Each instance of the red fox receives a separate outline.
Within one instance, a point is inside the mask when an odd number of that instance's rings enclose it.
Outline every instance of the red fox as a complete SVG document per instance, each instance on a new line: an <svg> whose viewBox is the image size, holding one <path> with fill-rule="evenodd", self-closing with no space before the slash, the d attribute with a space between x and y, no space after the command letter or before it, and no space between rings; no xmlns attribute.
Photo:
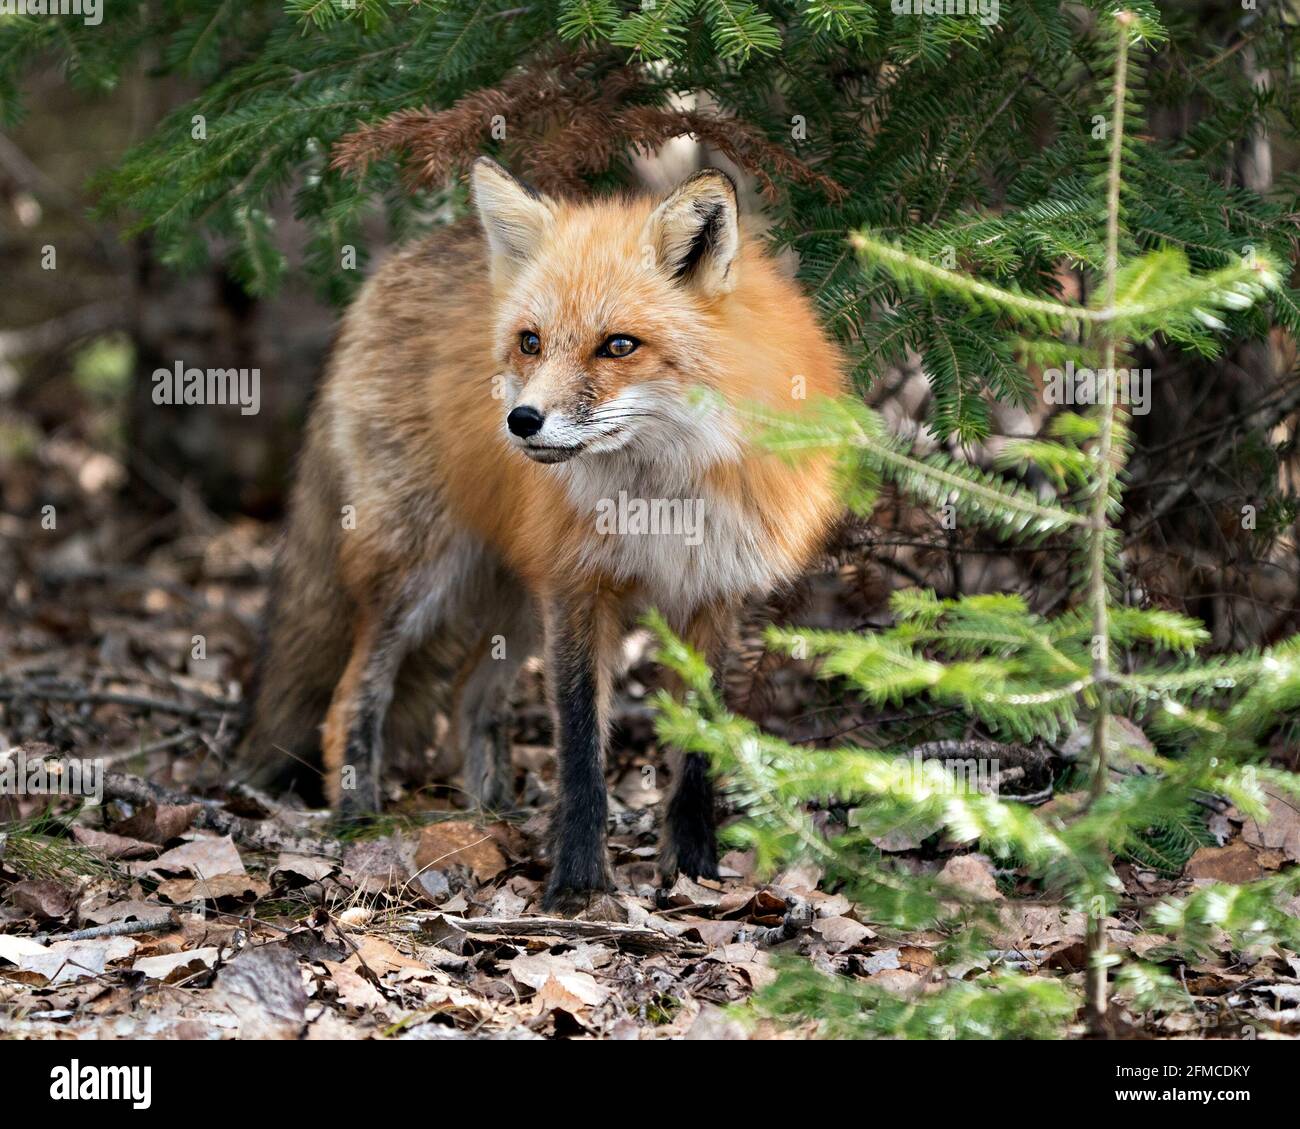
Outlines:
<svg viewBox="0 0 1300 1129"><path fill-rule="evenodd" d="M613 198L574 203L546 198L483 157L470 174L478 218L450 226L397 254L369 281L347 314L310 422L276 568L251 721L238 758L264 784L323 749L325 793L345 817L377 810L383 752L424 750L433 739L435 711L446 704L472 798L487 808L505 804L513 787L504 707L519 665L541 647L558 736L558 785L545 904L550 908L610 887L604 766L607 697L625 634L650 606L717 666L742 601L795 577L820 547L839 510L828 458L788 463L750 444L732 403L790 410L843 389L842 361L799 290L753 240L742 240L734 183L717 169L697 172L663 199ZM664 875L717 876L712 787L703 757L688 754L677 766L665 820Z"/></svg>

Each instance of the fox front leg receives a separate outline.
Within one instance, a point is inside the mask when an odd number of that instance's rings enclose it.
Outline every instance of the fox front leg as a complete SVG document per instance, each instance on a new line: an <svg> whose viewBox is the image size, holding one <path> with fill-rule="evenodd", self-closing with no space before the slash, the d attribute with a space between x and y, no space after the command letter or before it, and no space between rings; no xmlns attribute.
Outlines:
<svg viewBox="0 0 1300 1129"><path fill-rule="evenodd" d="M616 644L612 616L597 597L593 600L566 598L552 599L547 612L547 666L549 687L555 712L558 750L558 793L551 821L552 868L542 902L550 910L587 900L593 892L613 889L606 840L608 804L604 775L607 722L605 704L610 682L610 660Z"/></svg>

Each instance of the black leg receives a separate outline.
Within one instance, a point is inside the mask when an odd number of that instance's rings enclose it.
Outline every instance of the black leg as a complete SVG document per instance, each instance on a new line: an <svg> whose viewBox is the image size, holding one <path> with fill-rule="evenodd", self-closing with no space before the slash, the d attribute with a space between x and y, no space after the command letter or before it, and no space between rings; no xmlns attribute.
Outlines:
<svg viewBox="0 0 1300 1129"><path fill-rule="evenodd" d="M542 904L549 909L584 899L595 891L613 889L606 847L607 799L604 777L604 736L600 705L600 665L591 624L559 607L550 618L548 646L548 671L558 724L559 788L551 826L552 868Z"/></svg>
<svg viewBox="0 0 1300 1129"><path fill-rule="evenodd" d="M666 845L663 862L666 877L676 871L693 878L718 878L718 867L714 813L714 794L708 759L704 755L692 753L681 757L667 812Z"/></svg>
<svg viewBox="0 0 1300 1129"><path fill-rule="evenodd" d="M660 866L664 880L669 883L678 872L690 877L716 879L718 875L718 855L716 842L714 794L708 758L701 754L689 753L674 757L672 791L665 811ZM728 644L734 631L735 610L727 604L701 608L684 627L683 634L688 642L704 655L714 672L716 689L721 698ZM676 694L684 693L684 688L674 678L669 680Z"/></svg>

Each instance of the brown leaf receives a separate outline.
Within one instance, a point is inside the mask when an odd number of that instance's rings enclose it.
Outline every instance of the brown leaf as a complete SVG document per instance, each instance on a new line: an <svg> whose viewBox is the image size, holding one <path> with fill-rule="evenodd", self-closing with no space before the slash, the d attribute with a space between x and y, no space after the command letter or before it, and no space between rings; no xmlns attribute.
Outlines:
<svg viewBox="0 0 1300 1129"><path fill-rule="evenodd" d="M454 820L430 824L422 830L415 861L417 870L446 870L459 866L466 866L480 882L488 881L506 868L506 860L491 831L469 821Z"/></svg>
<svg viewBox="0 0 1300 1129"><path fill-rule="evenodd" d="M74 825L72 831L75 841L101 857L111 859L134 859L150 857L157 854L161 850L156 844L120 835Z"/></svg>
<svg viewBox="0 0 1300 1129"><path fill-rule="evenodd" d="M829 917L848 916L853 912L853 904L848 898L841 894L827 894L814 892L809 895L809 900L817 917Z"/></svg>
<svg viewBox="0 0 1300 1129"><path fill-rule="evenodd" d="M1300 810L1294 801L1277 790L1265 786L1269 818L1265 823L1248 817L1243 824L1242 835L1246 842L1254 846L1280 850L1293 862L1300 861Z"/></svg>
<svg viewBox="0 0 1300 1129"><path fill-rule="evenodd" d="M268 875L272 885L302 885L319 881L327 877L338 868L338 863L328 859L286 853L282 853Z"/></svg>
<svg viewBox="0 0 1300 1129"><path fill-rule="evenodd" d="M922 977L915 973L899 968L883 970L869 977L868 982L894 995L905 996L913 994L919 987L922 981Z"/></svg>
<svg viewBox="0 0 1300 1129"><path fill-rule="evenodd" d="M772 884L789 890L805 894L815 891L822 877L821 869L811 864L803 864L784 871L775 878Z"/></svg>
<svg viewBox="0 0 1300 1129"><path fill-rule="evenodd" d="M831 951L840 952L855 947L874 936L873 932L867 927L847 917L840 916L814 920L811 928L826 940L832 947Z"/></svg>
<svg viewBox="0 0 1300 1129"><path fill-rule="evenodd" d="M955 888L976 901L991 901L1002 900L1003 896L998 889L992 863L986 856L979 854L966 854L952 857L945 864L938 876L939 881Z"/></svg>
<svg viewBox="0 0 1300 1129"><path fill-rule="evenodd" d="M227 900L243 903L250 903L269 894L269 887L265 881L246 875L223 874L213 878L175 879L160 883L156 892L159 897L174 904L192 903L197 901L212 902Z"/></svg>
<svg viewBox="0 0 1300 1129"><path fill-rule="evenodd" d="M687 940L699 940L711 948L727 944L733 939L741 926L741 922L734 920L715 921L699 918L678 919L684 930L683 935Z"/></svg>
<svg viewBox="0 0 1300 1129"><path fill-rule="evenodd" d="M404 968L426 969L427 965L406 955L386 941L374 936L357 937L357 951L345 962L349 968L357 968L363 964L377 976L382 978L389 971Z"/></svg>
<svg viewBox="0 0 1300 1129"><path fill-rule="evenodd" d="M359 1013L380 1013L386 1017L386 1000L371 982L345 964L331 961L321 962L329 971L333 980L339 1002L349 1009Z"/></svg>
<svg viewBox="0 0 1300 1129"><path fill-rule="evenodd" d="M152 862L134 864L133 869L138 873L188 873L197 878L212 878L225 875L242 875L246 873L238 851L230 836L219 837L203 836L165 852Z"/></svg>
<svg viewBox="0 0 1300 1129"><path fill-rule="evenodd" d="M1187 863L1185 870L1186 876L1194 879L1213 880L1237 884L1249 882L1262 876L1263 870L1257 857L1258 852L1243 840L1235 840L1224 847L1203 847L1196 850Z"/></svg>
<svg viewBox="0 0 1300 1129"><path fill-rule="evenodd" d="M46 946L30 938L16 935L0 933L0 959L16 965L20 964L24 958L34 955L42 955L47 951Z"/></svg>
<svg viewBox="0 0 1300 1129"><path fill-rule="evenodd" d="M1057 794L1037 809L1040 817L1052 816L1067 822L1082 812L1086 806L1089 798L1089 793L1084 791Z"/></svg>
<svg viewBox="0 0 1300 1129"><path fill-rule="evenodd" d="M214 967L220 952L216 947L204 947L185 951L138 958L132 966L132 970L166 983L175 983Z"/></svg>
<svg viewBox="0 0 1300 1129"><path fill-rule="evenodd" d="M661 793L655 785L655 776L648 766L632 766L623 775L614 789L614 795L630 808L652 808L658 805L661 799Z"/></svg>
<svg viewBox="0 0 1300 1129"><path fill-rule="evenodd" d="M922 974L930 971L936 965L936 958L934 952L930 949L914 945L903 945L898 950L900 966L906 970Z"/></svg>
<svg viewBox="0 0 1300 1129"><path fill-rule="evenodd" d="M22 970L42 974L52 985L102 974L109 963L130 956L138 946L130 937L113 937L51 943L43 953L32 953L19 959L19 966Z"/></svg>
<svg viewBox="0 0 1300 1129"><path fill-rule="evenodd" d="M1086 933L1086 917L1083 912L1052 905L1017 905L1007 904L998 911L1004 926L992 939L997 947L1008 949L1039 948L1083 938Z"/></svg>
<svg viewBox="0 0 1300 1129"><path fill-rule="evenodd" d="M518 982L537 991L551 1007L558 1006L573 1013L574 1008L569 1001L576 1001L579 1006L597 1006L610 996L610 989L601 984L587 972L581 970L565 958L544 952L536 954L518 956L509 962L511 974Z"/></svg>
<svg viewBox="0 0 1300 1129"><path fill-rule="evenodd" d="M943 823L937 822L921 825L913 824L892 828L879 836L869 836L870 840L878 849L887 853L901 853L917 849L927 839L941 829ZM852 823L854 812L850 811L850 822Z"/></svg>
<svg viewBox="0 0 1300 1129"><path fill-rule="evenodd" d="M770 889L765 888L755 891L738 891L733 894L726 894L719 900L718 913L730 917L736 917L765 925L775 925L782 924L788 907L785 899ZM740 900L737 896L750 895Z"/></svg>
<svg viewBox="0 0 1300 1129"><path fill-rule="evenodd" d="M896 969L901 967L898 948L877 949L860 962L864 971L870 976L885 970Z"/></svg>
<svg viewBox="0 0 1300 1129"><path fill-rule="evenodd" d="M1086 970L1089 954L1088 945L1085 940L1078 940L1055 949L1046 957L1044 964L1049 968L1058 968L1070 973Z"/></svg>
<svg viewBox="0 0 1300 1129"><path fill-rule="evenodd" d="M81 919L90 926L134 919L139 921L154 920L162 916L167 912L164 906L135 898L129 898L124 900L106 900L101 904L83 905L81 911Z"/></svg>
<svg viewBox="0 0 1300 1129"><path fill-rule="evenodd" d="M7 895L12 904L39 919L49 921L64 920L75 909L78 897L76 890L50 879L17 881L8 888Z"/></svg>
<svg viewBox="0 0 1300 1129"><path fill-rule="evenodd" d="M756 862L754 850L745 851L733 850L723 855L719 862L719 871L725 876L737 877L746 880L752 879L754 875Z"/></svg>
<svg viewBox="0 0 1300 1129"><path fill-rule="evenodd" d="M141 840L161 845L177 837L190 828L202 807L196 803L183 805L167 804L143 807L128 818L115 825L111 830L114 835Z"/></svg>

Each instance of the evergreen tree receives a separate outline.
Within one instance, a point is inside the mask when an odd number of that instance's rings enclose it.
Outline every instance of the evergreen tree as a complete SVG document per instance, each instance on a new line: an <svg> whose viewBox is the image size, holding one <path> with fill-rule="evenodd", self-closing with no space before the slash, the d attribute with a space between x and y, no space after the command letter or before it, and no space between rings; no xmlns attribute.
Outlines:
<svg viewBox="0 0 1300 1129"><path fill-rule="evenodd" d="M1022 541L1059 533L1077 541L1076 606L1051 618L1033 614L1018 595L983 595L944 600L916 588L894 594L894 625L875 634L772 629L769 643L794 654L821 657L823 675L844 680L873 705L955 706L1001 742L1055 741L1082 722L1090 734L1087 801L1077 812L1047 814L972 788L937 759L911 760L906 750L810 749L778 739L725 710L700 659L656 622L665 660L692 690L681 702L661 695L660 736L678 748L710 755L746 818L731 834L767 868L797 859L816 862L876 921L894 927L943 929L953 962L990 948L990 914L960 891L892 864L872 842L899 827L936 828L1033 877L1044 892L1087 914L1089 963L1085 1004L1095 1024L1104 1027L1112 972L1144 1006L1172 1006L1181 993L1158 967L1107 953L1105 922L1122 890L1112 858L1148 856L1186 824L1200 794L1223 795L1249 815L1264 817L1266 785L1300 797L1300 776L1269 766L1260 742L1300 701L1300 636L1258 653L1216 659L1197 655L1209 637L1200 624L1182 615L1120 604L1115 520L1121 511L1125 429L1112 374L1129 349L1158 332L1193 340L1230 311L1245 311L1279 286L1275 267L1255 254L1210 272L1192 272L1182 252L1164 249L1134 255L1124 184L1136 107L1130 54L1150 42L1154 27L1136 13L1116 13L1109 120L1097 153L1098 182L1090 191L1104 201L1099 278L1087 305L1060 302L951 271L864 230L851 240L864 269L911 293L946 299L987 315L1032 350L1098 363L1097 407L1056 417L1050 437L1012 442L1000 459L1005 469L1035 465L1059 490L1049 501L1000 474L984 472L941 454L921 460L888 433L879 416L857 402L827 404L814 422L756 416L772 448L790 457L826 449L841 453L857 504L870 512L873 484L887 478L929 505L954 504L965 518ZM861 982L835 979L793 963L758 1005L780 1016L820 1020L826 1033L929 1037L1041 1036L1060 1033L1079 1004L1062 982L999 971L905 1002ZM1241 944L1300 943L1300 922L1281 907L1300 887L1300 870L1249 885L1214 884L1160 906L1155 919L1186 952L1194 953L1215 926ZM841 831L825 836L808 810L811 806L849 809ZM1149 748L1111 725L1114 714L1140 722L1156 741ZM1117 753L1138 769L1113 780L1109 765Z"/></svg>
<svg viewBox="0 0 1300 1129"><path fill-rule="evenodd" d="M891 273L858 271L844 233L868 226L910 253L999 285L1050 298L1059 293L1061 268L1100 272L1105 254L1097 226L1096 134L1105 119L1104 27L1114 6L1107 1L1014 0L973 15L914 15L910 6L883 0L647 0L639 6L605 0L249 0L104 0L100 24L37 15L0 17L0 124L21 116L23 75L53 57L80 86L107 92L142 68L196 85L199 91L98 182L104 207L137 231L150 230L165 261L184 267L219 252L254 293L272 290L290 267L270 207L286 191L312 234L302 265L340 302L348 296L367 264L363 219L381 205L399 236L465 206L459 173L475 154L490 150L552 192L625 181L628 152L686 132L705 140L754 174L769 197L775 243L797 250L803 279L853 356L861 385L914 349L934 386L933 430L970 439L987 433L989 398L1025 399L1031 384L993 308L970 310L950 294L903 287ZM1221 183L1243 138L1267 126L1279 139L1296 137L1295 102L1259 85L1236 49L1219 51L1180 2L1134 4L1161 47L1150 87L1154 108L1202 106L1194 126L1173 139L1129 135L1123 251L1179 248L1198 271L1225 267L1250 246L1282 263L1292 250L1294 208ZM1280 285L1260 307L1226 312L1219 327L1189 326L1179 342L1199 350L1213 337L1261 337L1271 323L1300 328L1296 291ZM1296 32L1293 5L1270 2L1241 16L1256 69L1286 74Z"/></svg>

